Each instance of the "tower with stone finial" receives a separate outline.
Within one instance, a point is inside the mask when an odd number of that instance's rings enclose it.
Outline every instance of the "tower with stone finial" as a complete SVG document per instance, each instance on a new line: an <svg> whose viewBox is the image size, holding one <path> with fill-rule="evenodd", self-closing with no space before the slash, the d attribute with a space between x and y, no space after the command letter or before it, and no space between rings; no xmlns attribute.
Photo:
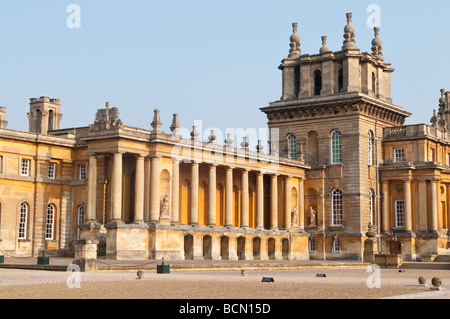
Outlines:
<svg viewBox="0 0 450 319"><path fill-rule="evenodd" d="M41 134L48 134L48 132L60 129L60 122L62 118L62 114L60 112L60 99L51 99L44 96L39 98L30 98L30 112L27 114L29 122L29 132Z"/></svg>
<svg viewBox="0 0 450 319"><path fill-rule="evenodd" d="M342 50L355 49L357 49L355 38L355 28L352 24L352 13L348 13L346 14L347 18L347 24L344 29L344 41L343 45Z"/></svg>

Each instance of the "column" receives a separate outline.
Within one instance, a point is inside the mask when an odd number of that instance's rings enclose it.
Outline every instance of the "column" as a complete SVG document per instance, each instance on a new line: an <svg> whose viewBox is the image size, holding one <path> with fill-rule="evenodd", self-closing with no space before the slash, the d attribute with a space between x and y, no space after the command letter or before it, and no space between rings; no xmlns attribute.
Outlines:
<svg viewBox="0 0 450 319"><path fill-rule="evenodd" d="M389 230L389 220L390 216L389 211L389 181L382 181L382 214L381 218L382 232L388 232Z"/></svg>
<svg viewBox="0 0 450 319"><path fill-rule="evenodd" d="M257 195L256 208L257 212L256 219L256 228L259 229L264 229L264 186L263 175L260 171L259 173L257 173L256 181L257 185Z"/></svg>
<svg viewBox="0 0 450 319"><path fill-rule="evenodd" d="M298 222L299 230L302 231L303 231L305 227L304 224L304 205L305 207L304 200L304 181L305 180L301 179L299 181L299 188L298 197L299 195L298 202Z"/></svg>
<svg viewBox="0 0 450 319"><path fill-rule="evenodd" d="M226 171L225 202L225 227L233 227L232 217L233 213L233 168L229 167L228 167Z"/></svg>
<svg viewBox="0 0 450 319"><path fill-rule="evenodd" d="M151 158L146 157L144 163L144 220L145 222L149 222L150 218L150 182Z"/></svg>
<svg viewBox="0 0 450 319"><path fill-rule="evenodd" d="M209 191L208 198L208 226L214 227L217 225L216 220L216 190L217 186L216 179L216 165L212 164L211 164L209 168L209 176L208 191Z"/></svg>
<svg viewBox="0 0 450 319"><path fill-rule="evenodd" d="M122 223L122 157L123 153L115 153L113 163L113 190L112 199L113 203L112 208L112 216L111 223Z"/></svg>
<svg viewBox="0 0 450 319"><path fill-rule="evenodd" d="M199 209L198 205L199 195L199 164L195 162L194 161L191 165L191 180L190 209L190 225L198 225L198 215Z"/></svg>
<svg viewBox="0 0 450 319"><path fill-rule="evenodd" d="M426 180L419 180L419 189L418 194L423 194L421 195L423 196L418 196L419 203L419 207L418 211L419 215L419 231L423 232L427 232L428 230L428 218L427 213L428 209L427 196L422 195L427 194L427 184Z"/></svg>
<svg viewBox="0 0 450 319"><path fill-rule="evenodd" d="M287 176L285 179L284 208L284 226L285 230L290 230L292 225L291 220L291 197L292 181L291 177Z"/></svg>
<svg viewBox="0 0 450 319"><path fill-rule="evenodd" d="M271 200L270 221L270 229L273 230L278 230L278 175L272 175L271 178Z"/></svg>
<svg viewBox="0 0 450 319"><path fill-rule="evenodd" d="M241 228L248 228L249 226L249 174L248 170L244 169L243 171L242 169L241 182L241 186L242 190L241 195Z"/></svg>
<svg viewBox="0 0 450 319"><path fill-rule="evenodd" d="M172 192L172 224L179 224L179 167L180 161L178 160L173 160L173 165Z"/></svg>
<svg viewBox="0 0 450 319"><path fill-rule="evenodd" d="M411 199L411 181L409 180L405 180L404 183L404 209L405 227L405 231L410 232L412 231L412 220Z"/></svg>
<svg viewBox="0 0 450 319"><path fill-rule="evenodd" d="M97 180L97 162L96 155L94 154L89 156L89 160L88 183L88 197L86 223L96 223L96 202Z"/></svg>
<svg viewBox="0 0 450 319"><path fill-rule="evenodd" d="M158 223L160 214L160 157L153 157L151 161L150 186L150 223Z"/></svg>
<svg viewBox="0 0 450 319"><path fill-rule="evenodd" d="M144 156L138 156L136 160L135 184L135 205L134 203L135 210L134 223L140 224L144 222Z"/></svg>
<svg viewBox="0 0 450 319"><path fill-rule="evenodd" d="M437 207L437 195L436 184L436 180L431 180L430 183L430 231L434 233L438 232Z"/></svg>

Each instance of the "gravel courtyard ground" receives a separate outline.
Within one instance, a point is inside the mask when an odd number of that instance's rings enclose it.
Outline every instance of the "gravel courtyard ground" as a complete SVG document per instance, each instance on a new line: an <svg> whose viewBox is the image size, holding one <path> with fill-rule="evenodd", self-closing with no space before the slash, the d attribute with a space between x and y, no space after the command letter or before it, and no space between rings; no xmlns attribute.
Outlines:
<svg viewBox="0 0 450 319"><path fill-rule="evenodd" d="M381 270L378 277L364 269L316 269L294 270L248 270L245 277L238 271L174 271L169 274L158 274L146 270L142 279L138 279L135 272L118 273L114 272L84 273L51 272L43 271L0 269L0 299L184 299L199 300L218 299L222 300L233 299L256 299L260 300L271 299L374 299L387 298L410 299L450 299L450 272L443 270L406 270L402 273L397 270ZM432 277L441 277L444 290L436 292L430 291ZM78 275L80 288L69 288L70 285L74 286L76 281L69 281L69 287L66 280ZM421 286L417 281L420 276L427 278L428 287ZM262 282L262 277L272 277L275 282ZM379 284L379 288L370 288L367 284L368 280L371 285ZM326 277L316 277L317 274L326 274Z"/></svg>

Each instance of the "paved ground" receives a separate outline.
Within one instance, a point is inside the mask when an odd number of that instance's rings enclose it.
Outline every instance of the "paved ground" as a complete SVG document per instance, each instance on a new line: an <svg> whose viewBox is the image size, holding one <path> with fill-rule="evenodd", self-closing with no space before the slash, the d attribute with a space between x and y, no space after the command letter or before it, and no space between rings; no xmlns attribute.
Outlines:
<svg viewBox="0 0 450 319"><path fill-rule="evenodd" d="M184 299L199 300L218 299L222 300L235 299L255 299L259 300L280 299L373 299L388 298L411 299L450 299L450 272L443 270L407 270L401 273L397 270L380 270L380 272L369 272L365 269L337 269L318 268L314 269L280 270L246 270L246 276L242 276L240 271L175 271L168 274L158 274L154 271L146 270L142 279L137 279L136 272L69 273L65 272L6 269L0 269L0 299L151 299ZM417 279L421 276L425 277L429 286L433 277L441 277L444 291L431 292L429 287L420 286ZM274 282L261 282L263 277L273 277ZM326 277L316 277L317 274L326 274Z"/></svg>

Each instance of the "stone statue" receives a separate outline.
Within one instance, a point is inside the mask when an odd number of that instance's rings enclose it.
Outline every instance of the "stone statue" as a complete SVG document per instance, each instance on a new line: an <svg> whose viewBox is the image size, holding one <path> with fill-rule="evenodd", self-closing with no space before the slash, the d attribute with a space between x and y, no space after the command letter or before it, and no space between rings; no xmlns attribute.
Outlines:
<svg viewBox="0 0 450 319"><path fill-rule="evenodd" d="M160 216L164 217L168 217L169 215L168 209L169 205L169 196L166 194L162 200L161 203L161 209Z"/></svg>
<svg viewBox="0 0 450 319"><path fill-rule="evenodd" d="M310 207L310 211L308 217L309 215L310 220L310 224L309 227L317 227L316 216L316 212L312 209L314 208Z"/></svg>
<svg viewBox="0 0 450 319"><path fill-rule="evenodd" d="M291 214L291 221L292 225L296 224L297 222L298 215L298 211L297 208L294 208L294 209Z"/></svg>
<svg viewBox="0 0 450 319"><path fill-rule="evenodd" d="M117 107L109 108L109 102L106 103L106 108L97 110L96 117L94 124L90 126L90 131L97 131L115 129L120 129L124 126L120 118L119 111Z"/></svg>

